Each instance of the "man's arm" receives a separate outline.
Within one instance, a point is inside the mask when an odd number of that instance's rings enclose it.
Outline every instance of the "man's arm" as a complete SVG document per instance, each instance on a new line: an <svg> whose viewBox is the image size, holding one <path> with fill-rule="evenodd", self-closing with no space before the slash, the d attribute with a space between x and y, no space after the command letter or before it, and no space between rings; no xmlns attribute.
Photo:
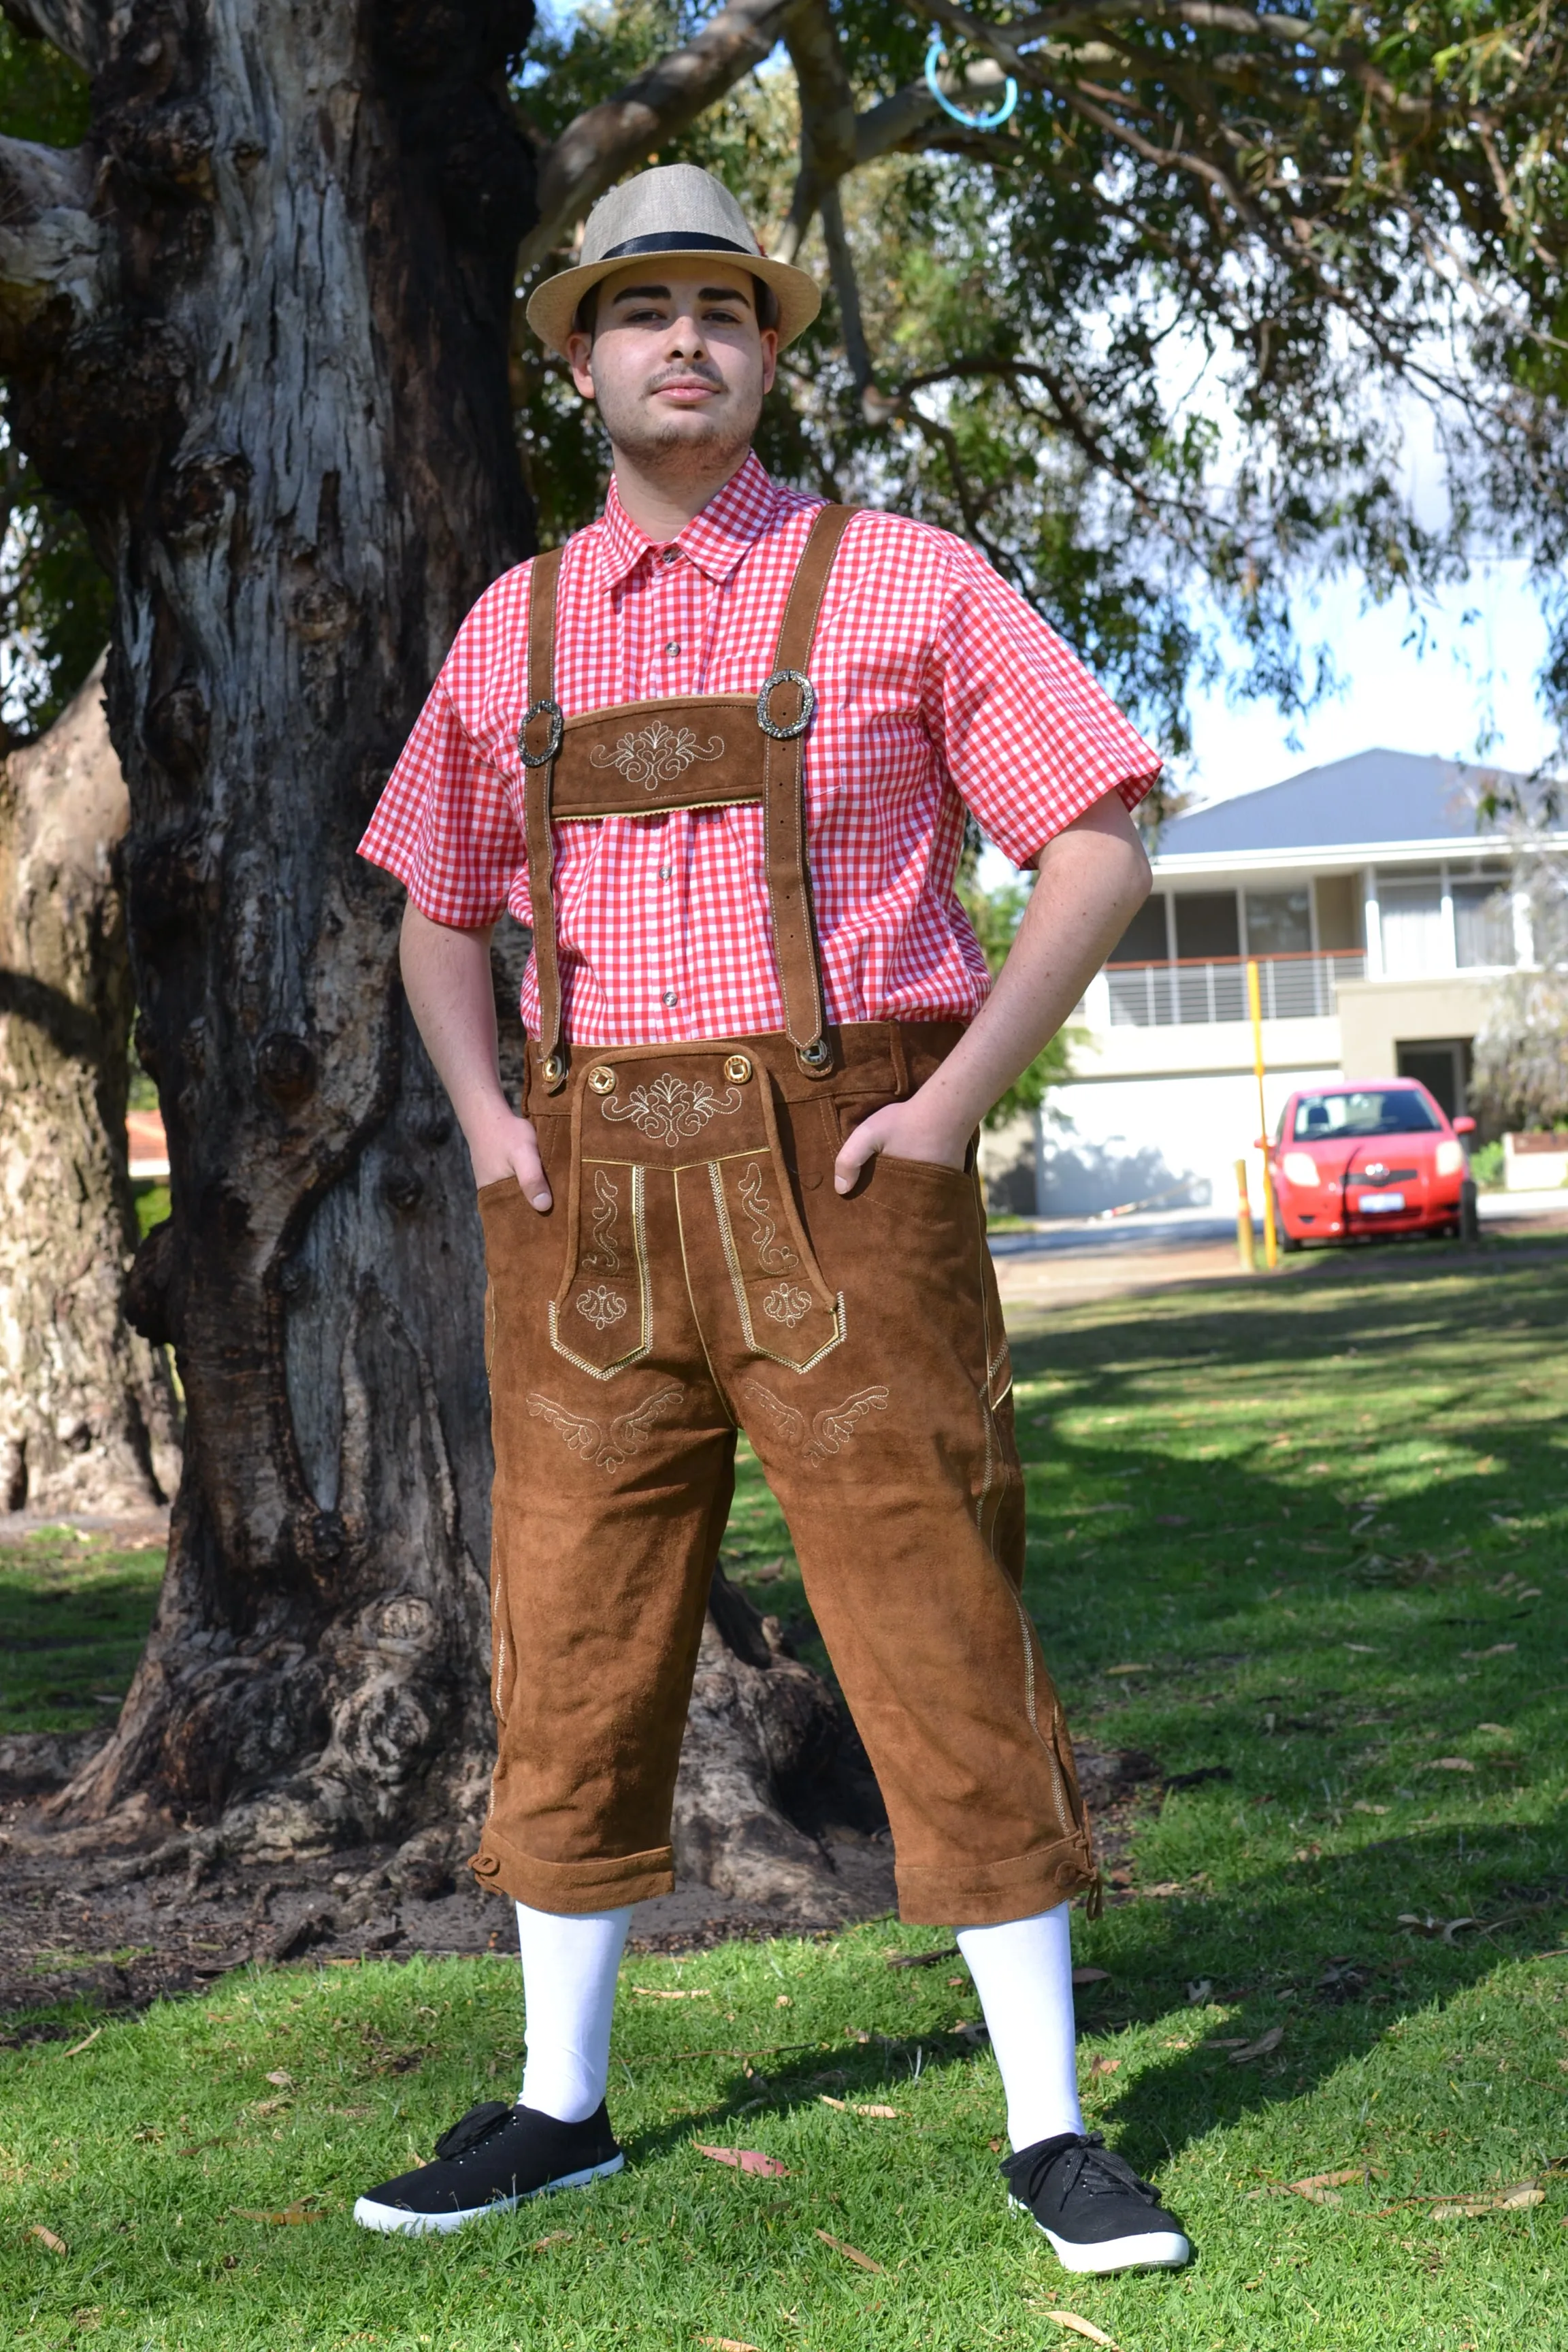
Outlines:
<svg viewBox="0 0 1568 2352"><path fill-rule="evenodd" d="M501 1087L489 959L490 930L459 930L432 922L409 899L401 931L401 967L406 994L422 1038L462 1128L479 1186L513 1175L535 1209L547 1210L552 1202L532 1124L512 1111Z"/></svg>
<svg viewBox="0 0 1568 2352"><path fill-rule="evenodd" d="M1151 889L1151 869L1135 826L1119 793L1112 791L1050 841L1040 853L1037 880L1013 946L987 999L960 1043L909 1101L882 1108L856 1128L837 1158L836 1184L840 1193L850 1191L863 1164L878 1152L962 1168L969 1139L979 1121L1062 1025Z"/></svg>

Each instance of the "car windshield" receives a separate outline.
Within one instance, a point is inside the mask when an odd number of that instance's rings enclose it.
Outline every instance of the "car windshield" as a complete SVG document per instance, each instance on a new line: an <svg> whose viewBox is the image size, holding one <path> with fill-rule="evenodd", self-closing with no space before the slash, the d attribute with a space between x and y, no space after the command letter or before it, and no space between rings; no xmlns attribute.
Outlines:
<svg viewBox="0 0 1568 2352"><path fill-rule="evenodd" d="M1435 1131L1440 1124L1425 1097L1410 1087L1324 1093L1302 1096L1296 1105L1292 1139L1306 1141Z"/></svg>

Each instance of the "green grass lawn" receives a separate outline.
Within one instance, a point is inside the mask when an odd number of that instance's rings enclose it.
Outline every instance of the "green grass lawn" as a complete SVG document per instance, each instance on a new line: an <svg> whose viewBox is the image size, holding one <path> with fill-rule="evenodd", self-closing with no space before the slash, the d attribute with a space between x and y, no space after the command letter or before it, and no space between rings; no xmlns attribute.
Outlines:
<svg viewBox="0 0 1568 2352"><path fill-rule="evenodd" d="M120 1550L65 1526L36 1534L24 1544L0 1549L0 1737L20 1731L79 1732L113 1721L142 1646L153 1612L163 1565L161 1549Z"/></svg>
<svg viewBox="0 0 1568 2352"><path fill-rule="evenodd" d="M1568 1841L1563 1832L1568 1679L1568 1260L1498 1257L1482 1272L1390 1254L1332 1274L1106 1303L1056 1318L1017 1342L1018 1413L1034 1501L1030 1598L1078 1728L1101 1742L1152 1750L1166 1775L1206 1774L1152 1810L1134 1843L1139 1899L1075 1924L1079 1959L1109 1972L1083 1995L1083 2073L1092 2120L1163 2185L1198 2247L1184 2274L1073 2283L1002 2199L994 2168L1005 2119L994 2061L953 2028L979 2015L961 1965L895 1972L884 1956L943 1940L884 1920L824 1942L733 1947L684 1962L628 1960L614 2056L612 2105L631 2159L622 2178L448 2242L366 2240L347 2218L355 2190L410 2161L471 2099L511 2092L521 2038L514 1969L496 1959L256 1971L97 2035L0 2054L0 2343L284 2352L284 2347L671 2347L726 2340L771 2352L1079 2345L1050 2314L1077 2313L1128 2352L1551 2352L1567 2347L1568 2129ZM746 1465L729 1542L732 1572L748 1579L788 1550L772 1504ZM745 2177L702 2158L699 2141L764 2150L784 2175ZM755 1588L788 1621L803 1609L792 1566ZM1307 2198L1287 2185L1324 2173L1356 2174ZM1535 2202L1486 2204L1523 2181Z"/></svg>

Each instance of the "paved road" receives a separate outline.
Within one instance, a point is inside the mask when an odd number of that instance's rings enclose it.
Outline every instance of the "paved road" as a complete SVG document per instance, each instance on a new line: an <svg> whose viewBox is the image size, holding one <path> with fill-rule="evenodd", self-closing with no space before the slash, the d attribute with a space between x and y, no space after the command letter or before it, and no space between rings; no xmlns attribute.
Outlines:
<svg viewBox="0 0 1568 2352"><path fill-rule="evenodd" d="M1082 1220L1043 1221L1028 1228L993 1234L990 1242L1005 1309L1053 1308L1173 1284L1234 1277L1239 1273L1235 1219L1206 1208L1143 1213L1108 1223ZM1568 1192L1486 1193L1478 1204L1484 1227L1521 1236L1531 1233L1568 1237ZM1405 1245L1415 1254L1432 1249L1432 1244L1413 1239ZM1342 1262L1345 1252L1313 1253ZM1261 1262L1261 1230L1257 1249Z"/></svg>

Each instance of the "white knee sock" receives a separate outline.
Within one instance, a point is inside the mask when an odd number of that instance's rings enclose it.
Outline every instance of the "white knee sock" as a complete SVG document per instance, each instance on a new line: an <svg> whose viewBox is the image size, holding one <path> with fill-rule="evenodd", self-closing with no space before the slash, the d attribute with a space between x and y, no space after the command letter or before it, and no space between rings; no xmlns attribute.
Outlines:
<svg viewBox="0 0 1568 2352"><path fill-rule="evenodd" d="M540 1911L516 1904L525 2000L526 2059L521 2095L521 2104L564 2122L581 2122L593 2115L606 2094L612 2022L618 1968L631 1916L630 1906L595 1914L567 1916Z"/></svg>
<svg viewBox="0 0 1568 2352"><path fill-rule="evenodd" d="M1068 1905L1063 1904L1050 1911L1021 1920L957 1930L957 1940L978 1992L1007 2100L1009 2138L1015 2152L1051 2137L1084 2129L1078 2095Z"/></svg>

